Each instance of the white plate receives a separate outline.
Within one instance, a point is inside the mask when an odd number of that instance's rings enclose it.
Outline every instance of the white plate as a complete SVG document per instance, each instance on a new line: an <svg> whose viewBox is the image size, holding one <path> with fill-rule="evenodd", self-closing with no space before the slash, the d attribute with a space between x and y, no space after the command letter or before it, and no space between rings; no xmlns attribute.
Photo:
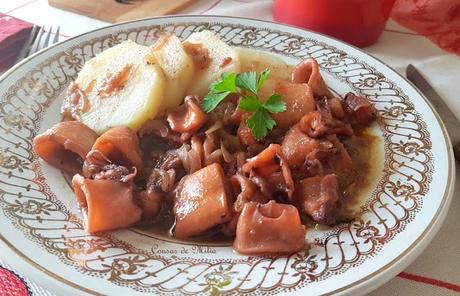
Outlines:
<svg viewBox="0 0 460 296"><path fill-rule="evenodd" d="M0 83L0 226L1 256L27 275L59 294L101 294L132 295L146 293L158 295L230 292L252 295L283 293L310 295L333 293L357 295L372 290L394 276L416 258L433 237L443 220L451 198L454 179L452 155L445 129L427 102L413 86L386 65L359 50L331 38L295 28L272 23L240 18L193 16L178 16L142 20L115 25L75 37L36 54L1 77ZM374 103L381 119L375 132L381 135L380 147L385 162L374 164L378 176L368 192L368 200L359 218L348 224L341 224L327 231L308 229L308 240L311 244L311 251L286 257L268 258L239 256L228 246L201 246L182 244L146 236L133 229L93 236L86 233L71 190L61 172L39 161L33 152L31 144L33 137L60 120L59 107L67 85L74 79L84 63L100 51L129 38L139 43L151 44L161 32L171 32L185 39L191 32L203 29L213 30L230 44L270 52L293 64L308 56L316 58L321 65L322 74L332 89L341 94L352 91L365 95Z"/></svg>

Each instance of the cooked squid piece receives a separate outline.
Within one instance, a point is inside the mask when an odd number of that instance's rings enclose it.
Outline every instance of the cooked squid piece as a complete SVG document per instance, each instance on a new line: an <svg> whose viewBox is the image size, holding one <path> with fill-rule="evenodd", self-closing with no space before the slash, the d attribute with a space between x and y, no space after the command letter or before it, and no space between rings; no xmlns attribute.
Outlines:
<svg viewBox="0 0 460 296"><path fill-rule="evenodd" d="M100 165L103 160L102 158L105 157L107 164L111 163L123 166L130 169L134 166L139 173L143 170L142 152L140 149L138 137L131 129L124 127L116 127L110 129L99 137L94 144L91 151L98 151L99 155L103 155L99 157L100 162L95 163L94 157L87 157L84 166L84 171L90 170L90 165Z"/></svg>
<svg viewBox="0 0 460 296"><path fill-rule="evenodd" d="M230 188L229 187L228 181L222 168L219 164L214 163L192 174L185 176L181 181L178 186L175 200L174 211L176 222L174 230L174 236L181 238L186 238L202 234L206 231L214 227L230 221L232 217Z"/></svg>
<svg viewBox="0 0 460 296"><path fill-rule="evenodd" d="M198 103L196 96L188 96L184 99L184 103L177 107L173 109L168 113L167 120L169 125L173 131L181 133L189 133L191 134L195 132L203 126L207 119L206 114L202 110Z"/></svg>
<svg viewBox="0 0 460 296"><path fill-rule="evenodd" d="M319 110L311 112L305 115L300 119L299 124L300 129L310 137L317 138L333 134L340 136L349 137L353 135L354 133L351 125L342 121L335 119L331 110L330 103L332 100L323 99L323 100L317 103Z"/></svg>
<svg viewBox="0 0 460 296"><path fill-rule="evenodd" d="M243 209L245 204L251 201L256 202L263 204L267 203L270 199L265 195L263 194L258 186L248 178L239 173L238 173L230 177L230 182L233 193L236 197L236 199L233 205L234 216L230 222L224 226L223 231L227 236L234 236L236 232L236 228L239 217Z"/></svg>
<svg viewBox="0 0 460 296"><path fill-rule="evenodd" d="M335 134L325 136L325 134L340 131L343 127L346 132L349 127L343 126L338 128L331 129L322 125L321 121L316 121L316 115L321 116L313 112L304 116L300 122L289 130L283 140L282 145L282 151L289 166L297 168L304 166L306 161L318 160L324 166L335 171L341 171L351 169L353 165L352 160L348 152ZM314 138L308 135L318 136L324 136L320 138Z"/></svg>
<svg viewBox="0 0 460 296"><path fill-rule="evenodd" d="M262 193L266 194L270 196L276 192L281 192L286 194L291 199L294 189L294 184L290 169L285 159L280 145L276 144L270 144L267 148L254 157L248 160L242 167L242 172L250 176L250 178L261 184ZM263 190L265 186L266 190Z"/></svg>
<svg viewBox="0 0 460 296"><path fill-rule="evenodd" d="M257 186L248 178L238 173L234 175L230 178L230 183L232 187L234 193L238 193L236 196L236 200L234 204L234 208L235 212L241 212L243 208L246 203L251 201L258 202L263 204L269 201L267 197L262 194Z"/></svg>
<svg viewBox="0 0 460 296"><path fill-rule="evenodd" d="M319 147L319 141L316 139L310 137L300 129L299 124L296 124L287 132L283 140L281 145L283 153L288 164L292 167L297 167L303 165L308 154L312 152L315 149Z"/></svg>
<svg viewBox="0 0 460 296"><path fill-rule="evenodd" d="M303 249L305 245L305 238L306 232L305 228L301 223L300 217L297 208L292 205L275 203L277 202L271 200L268 204L262 204L255 202L249 202L245 204L237 224L234 246L235 250L242 254L251 255L279 255L295 253Z"/></svg>
<svg viewBox="0 0 460 296"><path fill-rule="evenodd" d="M291 77L291 81L295 83L307 83L316 98L321 98L325 97L329 98L333 98L333 94L329 90L320 72L319 66L316 60L312 58L310 58L300 62L295 68L293 72Z"/></svg>
<svg viewBox="0 0 460 296"><path fill-rule="evenodd" d="M280 113L272 114L273 119L274 119L279 127L284 128L288 128L295 124L306 114L315 110L316 108L316 103L311 88L305 83L294 83L286 81L279 81L275 87L275 93L281 95L283 100L286 104L286 111Z"/></svg>
<svg viewBox="0 0 460 296"><path fill-rule="evenodd" d="M352 93L346 93L343 103L345 112L351 116L352 122L354 124L361 127L365 127L371 123L376 119L376 114L375 110L371 104L366 98L356 95Z"/></svg>
<svg viewBox="0 0 460 296"><path fill-rule="evenodd" d="M65 121L57 124L40 135L36 136L33 141L33 147L38 156L51 165L67 172L74 174L81 171L81 166L86 155L91 149L98 136L95 132L82 123L74 121Z"/></svg>
<svg viewBox="0 0 460 296"><path fill-rule="evenodd" d="M315 149L310 153L306 157L306 161L317 160L321 162L323 166L331 171L336 172L346 172L352 169L353 163L351 158L348 152L342 143L335 135L331 135L321 140L319 147Z"/></svg>
<svg viewBox="0 0 460 296"><path fill-rule="evenodd" d="M336 120L331 117L325 116L322 112L314 111L304 116L299 123L301 130L310 136L310 137L317 138L332 134L340 136L344 136L348 137L353 135L353 131L350 125L342 122L343 121Z"/></svg>
<svg viewBox="0 0 460 296"><path fill-rule="evenodd" d="M317 176L301 180L296 186L296 194L295 198L296 202L303 212L312 218L316 223L331 225L337 222L336 217L341 197L337 175L333 174L322 176Z"/></svg>
<svg viewBox="0 0 460 296"><path fill-rule="evenodd" d="M197 171L207 164L204 159L204 153L203 144L201 140L198 136L193 136L190 144L184 144L177 149L170 150L165 160L161 166L164 168L170 168L172 164L174 168L178 168L182 167L187 174L191 174Z"/></svg>
<svg viewBox="0 0 460 296"><path fill-rule="evenodd" d="M142 211L135 203L133 199L133 190L132 185L126 184L118 181L110 180L91 180L77 174L72 178L72 184L76 197L78 203L85 217L85 225L86 229L89 233L126 228L138 222L141 217Z"/></svg>
<svg viewBox="0 0 460 296"><path fill-rule="evenodd" d="M150 120L145 123L140 129L138 133L139 137L143 137L149 135L153 135L175 143L182 143L185 141L181 138L181 134L178 133L171 130L166 120L154 119L156 120ZM187 134L187 140L191 134Z"/></svg>

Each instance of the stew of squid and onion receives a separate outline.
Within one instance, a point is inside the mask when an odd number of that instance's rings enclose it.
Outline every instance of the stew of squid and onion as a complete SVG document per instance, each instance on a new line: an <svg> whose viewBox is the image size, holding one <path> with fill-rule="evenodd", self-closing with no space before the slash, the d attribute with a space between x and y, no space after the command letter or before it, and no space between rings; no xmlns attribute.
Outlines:
<svg viewBox="0 0 460 296"><path fill-rule="evenodd" d="M362 132L377 119L375 110L366 98L349 92L341 98L331 93L321 76L317 62L312 58L301 61L292 71L291 80L277 82L275 90L286 104L286 111L272 115L277 126L262 140L256 140L246 124L249 113L237 106L241 96L231 94L211 112L205 113L199 105L203 98L191 94L185 97L181 105L167 110L165 116L146 122L137 133L126 127L114 127L99 135L79 121L62 121L34 139L34 149L41 158L50 164L72 175L72 184L78 204L83 212L87 231L92 233L129 227L138 224L144 225L166 223L171 235L179 239L203 237L211 233L234 239L234 247L239 253L251 255L293 253L305 248L306 226L316 224L333 225L348 218L341 215L341 209L353 200L352 196L357 193L361 167L365 161L358 151L369 144Z"/></svg>

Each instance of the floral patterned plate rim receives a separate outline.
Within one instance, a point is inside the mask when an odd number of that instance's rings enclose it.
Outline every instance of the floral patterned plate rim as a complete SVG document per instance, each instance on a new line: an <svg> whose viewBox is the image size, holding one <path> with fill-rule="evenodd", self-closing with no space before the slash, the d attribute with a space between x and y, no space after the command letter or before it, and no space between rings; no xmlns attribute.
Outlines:
<svg viewBox="0 0 460 296"><path fill-rule="evenodd" d="M304 30L274 23L243 18L208 16L171 16L134 21L110 26L80 35L41 51L4 74L0 79L0 237L2 257L23 272L58 294L141 294L152 293L156 295L219 294L271 295L276 294L362 294L378 287L404 268L419 255L431 240L443 221L451 199L454 180L452 153L446 131L439 117L426 100L410 83L383 63L358 49L331 38ZM84 62L102 50L129 38L141 44L151 44L161 33L168 32L185 39L192 31L213 30L229 44L268 52L293 64L310 55L318 60L324 78L334 91L341 93L352 91L368 96L378 111L380 120L373 130L381 139L378 145L382 160L375 163L375 179L366 192L366 201L361 208L359 218L327 230L308 229L309 250L283 257L248 257L235 254L229 246L183 244L153 236L137 228L96 235L86 234L72 193L62 173L37 159L31 145L33 137L59 120L59 106L67 86L76 76Z"/></svg>

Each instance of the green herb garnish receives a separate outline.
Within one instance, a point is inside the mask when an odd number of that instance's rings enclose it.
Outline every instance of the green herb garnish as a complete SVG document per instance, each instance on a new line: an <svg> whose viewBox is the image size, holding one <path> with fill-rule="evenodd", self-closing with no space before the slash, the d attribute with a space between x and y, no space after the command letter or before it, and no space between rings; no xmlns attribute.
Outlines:
<svg viewBox="0 0 460 296"><path fill-rule="evenodd" d="M219 103L221 103L226 97L232 93L237 93L236 83L236 79L237 75L234 73L223 73L220 79L212 83L209 88L209 92L201 103L201 108L207 113L208 113L215 109Z"/></svg>
<svg viewBox="0 0 460 296"><path fill-rule="evenodd" d="M232 73L228 73L222 74L221 78L210 85L209 92L205 97L201 104L201 108L208 113L214 110L229 94L239 93L242 97L239 103L239 107L244 110L253 112L248 118L246 122L256 140L262 140L268 133L277 124L269 114L284 112L286 109L286 104L282 99L280 95L274 93L264 102L260 100L258 93L268 77L270 73L270 69L266 69L258 76L256 72L246 72L238 74Z"/></svg>

